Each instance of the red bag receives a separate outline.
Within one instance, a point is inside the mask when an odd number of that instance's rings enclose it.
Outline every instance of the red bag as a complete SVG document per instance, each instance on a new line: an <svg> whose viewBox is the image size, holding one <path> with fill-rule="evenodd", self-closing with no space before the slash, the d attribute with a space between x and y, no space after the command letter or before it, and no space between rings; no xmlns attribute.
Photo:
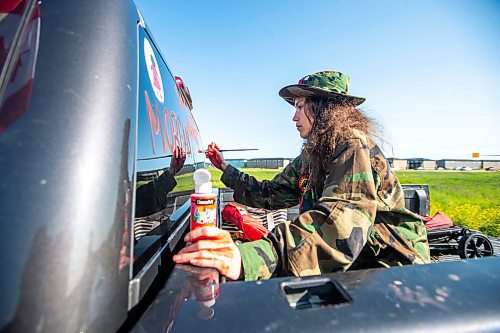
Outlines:
<svg viewBox="0 0 500 333"><path fill-rule="evenodd" d="M228 203L224 208L222 212L222 218L227 221L233 223L238 229L242 231L246 239L251 241L258 240L265 236L269 233L269 230L264 227L261 223L251 216L248 212L243 206L232 203Z"/></svg>
<svg viewBox="0 0 500 333"><path fill-rule="evenodd" d="M438 211L432 218L422 216L423 222L424 220L425 227L427 230L432 229L444 227L449 227L453 226L453 222L449 217L442 213Z"/></svg>

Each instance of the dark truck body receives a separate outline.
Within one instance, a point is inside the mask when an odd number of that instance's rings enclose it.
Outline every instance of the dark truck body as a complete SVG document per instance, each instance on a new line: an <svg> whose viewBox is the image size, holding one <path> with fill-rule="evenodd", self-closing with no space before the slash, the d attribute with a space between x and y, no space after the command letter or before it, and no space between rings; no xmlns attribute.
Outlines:
<svg viewBox="0 0 500 333"><path fill-rule="evenodd" d="M204 157L197 152L202 147L197 127L191 112L190 94L171 72L134 3L126 0L48 1L8 0L0 6L4 11L0 17L1 56L0 91L0 224L2 239L0 246L1 285L0 328L1 332L25 332L202 331L320 331L403 330L465 331L470 330L499 331L500 258L494 258L382 270L372 270L330 274L321 279L280 278L267 281L222 283L210 317L197 318L199 304L193 300L185 271L173 266L171 257L183 244L182 238L188 227L189 191L173 189L158 205L156 213L139 220L135 210L139 183L144 180L157 182L168 165L173 147L180 146L189 153L183 172L189 172L204 165ZM291 308L284 292L299 291L311 296L302 301L301 310ZM140 222L151 227L143 237L134 237ZM230 199L230 192L215 190L222 204Z"/></svg>
<svg viewBox="0 0 500 333"><path fill-rule="evenodd" d="M139 175L169 166L169 158L145 160L138 159L170 155L173 146L181 146L189 154L184 167L193 169L203 161L197 126L191 114L187 91L180 88L132 1L118 0L62 1L9 0L0 6L5 12L0 17L1 64L0 97L0 220L0 253L1 281L0 330L9 332L113 332L125 324L148 289L160 280L161 272L168 271L169 264L158 257L179 238L170 238L180 223L186 217L187 209L171 195L167 200L173 215L152 234L137 241L133 239L135 188Z"/></svg>

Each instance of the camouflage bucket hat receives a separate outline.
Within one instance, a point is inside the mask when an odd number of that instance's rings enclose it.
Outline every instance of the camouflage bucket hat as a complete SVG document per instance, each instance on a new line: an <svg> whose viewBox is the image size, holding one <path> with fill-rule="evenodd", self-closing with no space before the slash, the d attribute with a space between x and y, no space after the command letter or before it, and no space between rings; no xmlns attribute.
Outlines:
<svg viewBox="0 0 500 333"><path fill-rule="evenodd" d="M353 104L355 106L359 105L365 101L365 98L353 96L349 94L349 90L350 80L348 76L342 73L334 71L323 71L308 75L299 80L298 84L290 85L283 88L279 91L279 95L292 105L294 105L294 99L297 97L312 97L343 100Z"/></svg>

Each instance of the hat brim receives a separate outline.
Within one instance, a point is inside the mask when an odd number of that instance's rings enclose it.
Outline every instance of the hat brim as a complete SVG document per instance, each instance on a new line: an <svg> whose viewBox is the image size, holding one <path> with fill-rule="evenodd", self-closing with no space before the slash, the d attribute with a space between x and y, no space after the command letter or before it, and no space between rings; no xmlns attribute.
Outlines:
<svg viewBox="0 0 500 333"><path fill-rule="evenodd" d="M365 98L333 92L332 91L306 85L294 84L296 85L290 85L283 88L279 91L279 95L289 103L289 104L294 105L294 99L298 97L312 97L334 99L343 100L347 101L351 103L355 106L362 104L365 100Z"/></svg>

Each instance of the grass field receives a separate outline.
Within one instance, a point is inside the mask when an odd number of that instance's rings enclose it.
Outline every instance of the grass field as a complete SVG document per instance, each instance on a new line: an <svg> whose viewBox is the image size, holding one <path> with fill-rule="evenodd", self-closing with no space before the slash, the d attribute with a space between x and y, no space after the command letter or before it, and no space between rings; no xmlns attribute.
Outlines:
<svg viewBox="0 0 500 333"><path fill-rule="evenodd" d="M400 171L396 173L402 184L428 184L430 190L431 216L438 210L447 215L457 224L481 231L486 234L498 237L500 236L500 172L475 171L471 172L447 171Z"/></svg>
<svg viewBox="0 0 500 333"><path fill-rule="evenodd" d="M255 177L260 181L267 179L271 179L281 170L265 169L261 169L243 168L241 170ZM194 182L192 178L192 173L188 173L180 176L176 176L177 184L176 191L180 191L192 189L194 188ZM220 180L222 173L221 171L215 168L208 168L211 174L212 178L212 184L214 188L220 188L225 186Z"/></svg>
<svg viewBox="0 0 500 333"><path fill-rule="evenodd" d="M456 224L479 230L488 235L500 237L500 172L475 171L471 172L447 171L398 171L397 174L402 184L429 184L431 200L431 216L438 211L448 215ZM242 169L246 172L254 176L259 180L270 179L280 170L258 169ZM193 188L192 174L187 174L176 177L178 184L176 190L184 190ZM225 187L220 181L221 172L216 169L209 169L212 174L213 187Z"/></svg>

